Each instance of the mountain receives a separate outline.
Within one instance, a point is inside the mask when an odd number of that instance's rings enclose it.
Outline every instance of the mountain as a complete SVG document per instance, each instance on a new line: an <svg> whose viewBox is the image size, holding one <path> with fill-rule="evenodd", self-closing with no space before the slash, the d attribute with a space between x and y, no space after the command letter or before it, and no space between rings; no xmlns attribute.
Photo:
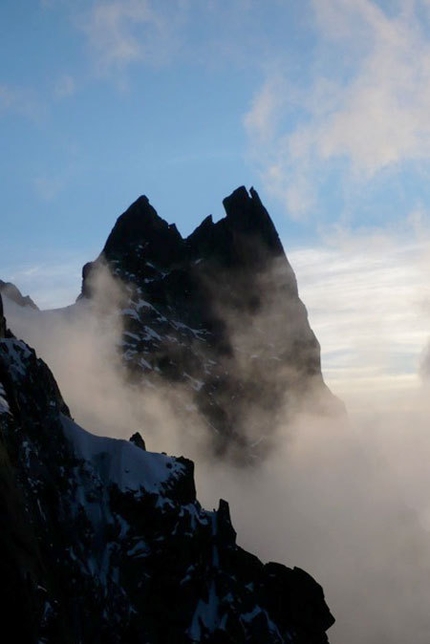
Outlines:
<svg viewBox="0 0 430 644"><path fill-rule="evenodd" d="M28 296L23 296L21 292L13 283L0 280L0 294L1 294L17 304L22 307L29 307L33 309L38 310L37 306L32 299Z"/></svg>
<svg viewBox="0 0 430 644"><path fill-rule="evenodd" d="M2 521L0 570L9 584L2 589L3 628L11 630L18 641L51 644L186 644L194 642L227 643L321 644L327 641L326 631L334 622L319 585L306 571L271 562L265 564L237 544L227 501L220 499L218 510L206 511L197 501L192 460L147 451L141 434L134 432L129 441L93 435L75 423L51 370L32 348L7 329L0 295L0 505ZM305 307L299 299L296 280L274 226L256 192L240 188L224 201L226 217L215 223L210 216L187 238L158 216L146 197L140 197L117 221L98 259L84 266L82 292L76 303L63 311L43 312L11 283L0 282L0 293L26 312L33 330L57 318L78 316L83 307L99 319L119 318L122 331L118 352L123 364L122 377L134 390L162 389L184 427L194 415L207 432L213 456L249 466L269 453L278 419L291 416L303 405L313 406L316 413L338 413L339 405L322 380L318 342L309 326Z"/></svg>
<svg viewBox="0 0 430 644"><path fill-rule="evenodd" d="M3 632L13 633L14 640L34 644L186 644L199 641L214 644L268 643L279 644L320 644L327 642L326 631L334 621L325 602L321 587L305 571L270 562L266 564L237 545L227 502L220 499L218 510L204 511L196 497L192 462L184 457L174 457L146 451L142 437L136 434L128 441L91 435L73 421L50 369L23 340L18 340L7 328L0 297L0 481L1 600Z"/></svg>
<svg viewBox="0 0 430 644"><path fill-rule="evenodd" d="M175 413L187 423L193 409L207 430L211 449L215 456L245 463L264 457L273 447L277 425L304 408L319 415L343 413L342 406L327 388L322 378L319 343L309 325L306 308L299 297L296 279L273 223L255 190L240 187L223 201L227 216L215 223L210 216L185 240L175 227L159 217L146 196L141 196L118 218L98 258L84 266L81 299L98 301L102 292L104 315L110 299L117 299L123 326L121 353L130 381L143 387L170 387L173 392ZM106 280L100 279L106 269L121 290L121 296L107 296Z"/></svg>
<svg viewBox="0 0 430 644"><path fill-rule="evenodd" d="M0 310L0 538L1 606L4 631L12 631L17 641L45 644L236 642L316 644L327 641L326 631L333 622L320 586L301 569L261 561L238 545L263 556L301 564L320 578L339 619L331 634L332 641L367 644L414 642L428 644L430 628L428 608L430 557L428 533L376 440L369 438L383 421L396 438L395 411L361 430L348 423L343 407L323 383L319 346L298 293L296 280L271 219L254 190L237 189L224 201L226 216L216 222L209 216L187 239L158 215L146 197L141 197L118 219L97 259L84 266L81 296L66 308L42 312L10 286L0 282L9 324L18 340L8 329ZM215 491L231 501L239 533L237 543L226 500L213 511L205 511L197 501L191 456L196 463L201 500ZM154 450L185 455L172 457Z"/></svg>

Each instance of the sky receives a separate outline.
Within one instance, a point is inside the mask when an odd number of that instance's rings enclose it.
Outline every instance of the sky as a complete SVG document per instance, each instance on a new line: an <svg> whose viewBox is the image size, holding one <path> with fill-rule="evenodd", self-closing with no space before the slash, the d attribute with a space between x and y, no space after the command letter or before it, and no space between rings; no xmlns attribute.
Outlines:
<svg viewBox="0 0 430 644"><path fill-rule="evenodd" d="M381 402L417 387L429 373L430 288L428 284L430 236L430 0L148 0L3 0L0 5L0 171L2 195L0 251L0 279L13 282L43 309L71 304L79 292L81 266L98 255L117 217L141 194L146 194L160 215L186 236L210 213L217 219L223 216L222 199L239 185L254 186L272 216L298 280L299 291L321 346L324 377L333 390L354 405L354 396L367 388L381 392Z"/></svg>

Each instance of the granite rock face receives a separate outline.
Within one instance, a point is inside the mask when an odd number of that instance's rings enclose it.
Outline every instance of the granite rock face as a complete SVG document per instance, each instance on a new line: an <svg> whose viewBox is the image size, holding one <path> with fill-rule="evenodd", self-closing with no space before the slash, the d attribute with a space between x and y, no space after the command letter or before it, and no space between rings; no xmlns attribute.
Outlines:
<svg viewBox="0 0 430 644"><path fill-rule="evenodd" d="M223 201L226 217L214 223L210 215L187 239L182 238L176 227L160 218L145 196L140 197L118 219L99 257L84 266L81 298L94 298L98 272L104 266L123 286L122 316L124 329L122 355L131 380L144 386L171 383L180 384L187 397L177 401L177 414L195 407L209 432L213 454L247 463L265 455L272 447L272 439L280 419L290 418L301 408L320 414L341 413L341 406L325 385L321 371L319 343L310 327L305 306L299 298L296 279L273 223L255 190L240 187Z"/></svg>
<svg viewBox="0 0 430 644"><path fill-rule="evenodd" d="M328 641L326 631L334 621L326 604L321 587L303 570L273 563L264 564L237 544L227 502L220 499L218 510L204 511L196 497L192 461L146 451L143 437L136 435L129 441L94 436L75 424L47 365L24 343L5 330L0 336L0 484L1 548L0 571L9 584L3 586L3 626L12 628L17 640L32 644L189 644L199 642L218 644L264 643L271 644L322 644Z"/></svg>

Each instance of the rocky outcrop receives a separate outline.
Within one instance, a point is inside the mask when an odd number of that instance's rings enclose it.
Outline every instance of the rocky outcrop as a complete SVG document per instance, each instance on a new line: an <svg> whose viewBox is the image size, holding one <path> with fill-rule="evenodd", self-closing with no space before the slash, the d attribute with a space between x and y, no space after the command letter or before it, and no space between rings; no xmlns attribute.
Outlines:
<svg viewBox="0 0 430 644"><path fill-rule="evenodd" d="M17 304L22 307L29 307L38 310L38 307L30 297L31 296L23 296L21 292L13 283L0 280L0 294L2 294Z"/></svg>
<svg viewBox="0 0 430 644"><path fill-rule="evenodd" d="M196 499L193 463L185 458L147 452L142 437L135 433L130 442L93 436L75 424L47 365L27 345L10 335L0 338L0 456L2 463L0 482L1 549L0 571L8 582L3 614L3 627L10 627L18 641L51 644L174 644L209 643L322 644L327 641L326 631L334 621L326 604L321 587L302 570L272 563L264 564L237 544L227 502L221 499L218 510L205 511Z"/></svg>
<svg viewBox="0 0 430 644"><path fill-rule="evenodd" d="M122 354L130 376L135 384L153 386L161 382L181 384L186 395L176 402L177 413L195 406L210 434L213 451L218 456L245 462L264 455L271 447L278 420L290 417L305 405L308 412L314 407L316 413L340 413L342 407L324 384L321 369L319 344L309 324L305 307L299 298L296 279L272 221L254 189L249 192L242 186L223 201L227 216L215 223L210 216L187 238L183 239L176 228L160 218L145 196L140 197L118 219L98 259L84 267L81 297L95 298L98 271L104 266L123 286L122 314L124 326Z"/></svg>

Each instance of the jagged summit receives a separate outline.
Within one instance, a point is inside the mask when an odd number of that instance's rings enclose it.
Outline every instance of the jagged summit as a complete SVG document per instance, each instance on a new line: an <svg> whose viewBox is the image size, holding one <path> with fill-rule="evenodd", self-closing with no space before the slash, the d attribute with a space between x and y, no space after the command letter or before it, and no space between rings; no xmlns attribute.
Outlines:
<svg viewBox="0 0 430 644"><path fill-rule="evenodd" d="M133 253L140 255L144 252L147 261L155 260L162 266L182 259L184 243L175 225L170 225L158 215L146 196L140 196L118 219L105 244L102 253L108 261L115 260L120 254Z"/></svg>
<svg viewBox="0 0 430 644"><path fill-rule="evenodd" d="M227 215L227 220L233 228L234 227L243 232L252 233L258 236L261 242L266 244L274 253L282 254L284 251L275 227L267 211L263 205L257 192L252 186L249 193L243 185L237 189L228 197L223 200L223 204Z"/></svg>
<svg viewBox="0 0 430 644"><path fill-rule="evenodd" d="M186 240L191 258L203 257L214 260L225 267L232 268L242 266L252 267L256 269L264 267L264 263L285 254L275 227L267 211L264 207L256 191L252 187L249 194L243 185L238 188L229 196L222 201L227 216L214 223L211 217L206 218L202 223Z"/></svg>
<svg viewBox="0 0 430 644"><path fill-rule="evenodd" d="M84 266L82 297L93 298L92 284L99 269L107 266L112 276L124 284L122 357L133 381L144 387L162 382L180 384L187 393L177 405L175 412L180 415L182 406L186 427L190 406L196 408L211 439L216 454L247 460L254 451L262 454L268 449L280 418L293 414L304 405L309 409L316 405L319 413L340 408L322 380L319 343L309 325L306 310L298 295L297 282L271 218L254 189L249 192L242 186L224 199L225 217L215 223L210 215L184 240L176 228L160 217L145 196L140 197L118 218L99 257Z"/></svg>
<svg viewBox="0 0 430 644"><path fill-rule="evenodd" d="M252 251L264 249L273 254L283 255L283 248L273 222L253 187L249 192L242 185L222 201L227 215L214 224L211 214L202 223L187 239L182 238L175 224L169 224L159 216L145 195L140 196L118 219L107 240L102 252L103 257L108 261L114 261L128 254L133 254L148 261L154 261L160 266L171 266L179 262L189 261L203 255L216 256L227 264L234 264L245 259L244 249L240 247L243 238L254 239ZM254 258L252 253L248 252L248 262Z"/></svg>

